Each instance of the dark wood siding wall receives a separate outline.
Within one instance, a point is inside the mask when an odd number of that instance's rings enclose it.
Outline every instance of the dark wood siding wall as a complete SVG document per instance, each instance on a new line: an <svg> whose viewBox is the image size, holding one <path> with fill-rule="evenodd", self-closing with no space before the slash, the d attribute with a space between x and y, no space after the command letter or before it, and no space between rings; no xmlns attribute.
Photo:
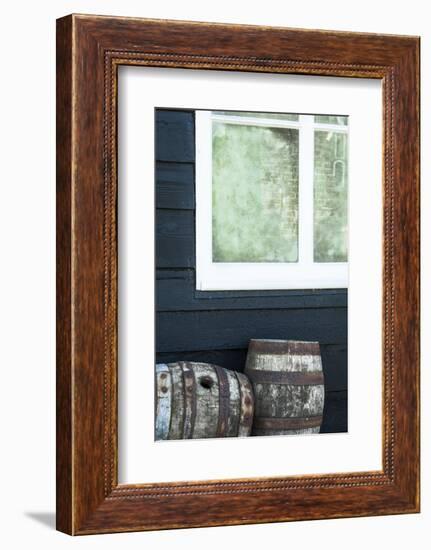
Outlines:
<svg viewBox="0 0 431 550"><path fill-rule="evenodd" d="M264 338L314 340L320 342L326 387L325 405L322 432L341 432L347 430L347 290L340 290L200 292L195 290L195 170L194 111L156 110L156 362L187 360L211 362L234 370L243 371L249 338Z"/></svg>

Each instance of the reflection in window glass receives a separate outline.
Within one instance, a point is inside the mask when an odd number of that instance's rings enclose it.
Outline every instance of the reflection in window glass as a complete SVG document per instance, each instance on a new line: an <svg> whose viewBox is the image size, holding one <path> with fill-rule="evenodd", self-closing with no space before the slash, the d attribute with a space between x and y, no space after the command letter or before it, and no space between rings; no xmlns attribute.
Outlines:
<svg viewBox="0 0 431 550"><path fill-rule="evenodd" d="M212 228L213 262L297 262L298 258L298 129L250 126L213 121L213 170L212 189L213 211Z"/></svg>
<svg viewBox="0 0 431 550"><path fill-rule="evenodd" d="M347 162L347 134L339 132L315 131L314 185L314 262L347 262L348 223L347 200L348 193Z"/></svg>
<svg viewBox="0 0 431 550"><path fill-rule="evenodd" d="M315 118L315 122L317 123L334 124L343 125L347 125L348 123L348 117L344 116L340 116L316 115Z"/></svg>

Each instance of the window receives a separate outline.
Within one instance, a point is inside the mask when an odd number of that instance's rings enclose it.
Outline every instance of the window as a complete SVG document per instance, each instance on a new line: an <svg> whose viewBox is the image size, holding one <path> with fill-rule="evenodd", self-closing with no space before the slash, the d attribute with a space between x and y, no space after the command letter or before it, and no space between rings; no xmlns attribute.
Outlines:
<svg viewBox="0 0 431 550"><path fill-rule="evenodd" d="M216 111L196 111L196 285L198 290L230 290L324 288L342 288L347 286L348 236L348 118L344 116L308 115Z"/></svg>

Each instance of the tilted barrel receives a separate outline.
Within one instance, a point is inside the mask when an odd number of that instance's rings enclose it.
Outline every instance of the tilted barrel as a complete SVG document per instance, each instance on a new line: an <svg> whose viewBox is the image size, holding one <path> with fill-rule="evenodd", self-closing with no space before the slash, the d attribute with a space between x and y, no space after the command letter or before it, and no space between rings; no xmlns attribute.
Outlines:
<svg viewBox="0 0 431 550"><path fill-rule="evenodd" d="M205 363L191 362L156 364L156 394L155 439L184 439L246 436L250 435L254 409L254 398L251 383L244 374L228 370L218 366Z"/></svg>
<svg viewBox="0 0 431 550"><path fill-rule="evenodd" d="M318 433L322 422L324 402L324 379L319 344L315 342L308 342L277 340L250 340L248 351L245 372L252 382L255 399L255 413L253 425L253 435L272 435Z"/></svg>

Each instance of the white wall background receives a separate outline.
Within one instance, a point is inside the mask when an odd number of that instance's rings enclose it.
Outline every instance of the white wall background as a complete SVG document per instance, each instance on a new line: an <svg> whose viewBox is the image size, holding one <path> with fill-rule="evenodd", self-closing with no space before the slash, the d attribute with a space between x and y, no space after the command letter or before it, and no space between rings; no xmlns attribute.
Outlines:
<svg viewBox="0 0 431 550"><path fill-rule="evenodd" d="M429 185L431 168L426 153L431 149L431 32L427 2L418 0L393 0L349 2L342 0L280 2L269 0L263 2L220 0L209 2L194 0L162 0L142 2L135 0L62 0L39 2L16 0L3 3L0 35L2 58L2 74L0 110L1 165L0 236L1 263L0 306L1 394L0 398L1 452L0 518L2 546L7 549L31 547L55 550L73 546L77 548L161 548L186 546L190 549L246 546L251 549L271 545L350 549L384 546L392 549L425 548L431 520L430 433L431 402L429 398L431 339L424 337L422 346L423 434L422 515L309 522L71 538L54 531L55 369L55 63L55 19L71 12L211 21L418 35L422 36L422 180L423 304L422 323L424 336L431 332L431 189Z"/></svg>

